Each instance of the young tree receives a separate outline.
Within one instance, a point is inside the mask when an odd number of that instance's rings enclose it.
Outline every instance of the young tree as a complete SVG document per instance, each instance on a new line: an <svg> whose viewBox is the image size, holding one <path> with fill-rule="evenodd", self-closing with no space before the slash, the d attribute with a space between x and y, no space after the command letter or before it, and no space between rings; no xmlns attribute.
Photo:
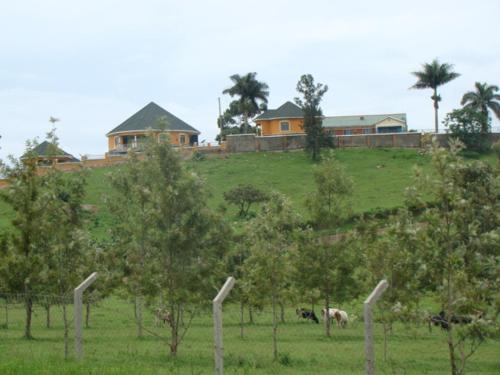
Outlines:
<svg viewBox="0 0 500 375"><path fill-rule="evenodd" d="M45 177L37 174L37 158L33 150L37 143L28 142L26 152L22 159L10 158L10 166L3 164L1 174L7 176L9 183L8 187L0 191L1 198L8 203L14 212L8 250L0 263L0 271L5 284L9 290L22 295L25 308L25 324L24 337L28 339L32 338L31 326L32 322L33 305L36 298L36 294L41 292L44 288L46 265L43 261L46 253L48 236L45 230L45 210L47 202L44 192Z"/></svg>
<svg viewBox="0 0 500 375"><path fill-rule="evenodd" d="M154 230L153 214L157 209L157 202L154 196L155 172L152 168L152 164L144 160L140 160L138 154L131 152L125 165L114 170L110 177L112 192L107 198L108 207L115 223L111 228L111 234L115 248L118 253L116 258L121 260L121 267L123 274L123 285L134 300L134 313L137 329L137 337L143 337L143 296L155 293L156 287L154 283L152 270L156 260L156 253L152 235ZM153 139L149 139L150 144Z"/></svg>
<svg viewBox="0 0 500 375"><path fill-rule="evenodd" d="M319 228L330 228L338 226L348 212L350 205L349 199L352 194L353 186L353 182L347 175L343 166L330 155L317 166L314 171L314 177L316 188L314 192L310 194L306 201L306 205L313 220Z"/></svg>
<svg viewBox="0 0 500 375"><path fill-rule="evenodd" d="M264 205L262 212L249 223L249 239L252 244L249 257L246 259L244 267L250 281L255 287L254 292L271 297L273 324L273 359L278 361L277 333L278 325L277 307L282 300L284 291L290 284L291 269L289 260L290 250L293 245L293 236L298 224L298 218L293 211L289 202L286 198L278 193L272 193L269 201Z"/></svg>
<svg viewBox="0 0 500 375"><path fill-rule="evenodd" d="M46 273L46 290L50 291L57 297L56 302L62 307L64 328L64 353L67 360L69 353L69 321L67 311L67 305L72 303L72 291L82 280L88 241L84 225L82 205L85 194L86 177L82 171L65 175L53 164L46 175L46 187L45 230L51 235L48 239L48 248L44 257L48 269ZM57 147L56 139L52 138L52 143Z"/></svg>
<svg viewBox="0 0 500 375"><path fill-rule="evenodd" d="M239 209L238 215L243 218L248 216L250 207L254 204L265 202L268 198L266 193L252 185L249 184L245 185L240 184L236 187L224 193L224 198L228 203L236 205Z"/></svg>
<svg viewBox="0 0 500 375"><path fill-rule="evenodd" d="M495 302L499 292L498 278L500 271L499 259L500 245L498 239L500 235L500 199L499 171L482 162L466 162L459 157L460 145L452 141L449 150L438 147L437 143L433 144L432 153L433 177L418 173L418 189L413 189L412 199L408 199L408 204L428 198L435 204L428 208L419 219L426 225L415 224L408 229L415 231L419 237L417 251L421 257L425 272L419 273L428 290L434 291L449 323L447 342L452 375L460 375L464 373L467 360L473 355L492 329L498 328L495 318L497 312ZM472 323L465 326L455 325L451 316L468 315L473 317Z"/></svg>
<svg viewBox="0 0 500 375"><path fill-rule="evenodd" d="M125 252L126 266L130 279L131 291L145 297L150 300L157 298L162 300L170 314L170 354L175 357L179 346L190 324L181 325L183 314L188 314L188 321L191 321L198 307L209 302L208 296L215 293L220 282L220 275L230 230L220 217L210 211L206 203L206 193L203 182L196 174L187 170L181 162L178 153L167 143L159 143L150 138L140 159L131 155L123 176L114 178L121 180L120 184L114 183L114 186L124 186L118 191L124 191L131 198L126 202L139 210L129 209L116 216L123 223L115 233L118 239L121 233L129 242Z"/></svg>
<svg viewBox="0 0 500 375"><path fill-rule="evenodd" d="M439 127L438 114L439 102L441 99L437 92L437 88L459 77L461 75L453 71L453 65L445 63L441 64L436 58L430 64L428 63L423 64L421 71L412 72L412 74L418 78L417 82L410 88L425 89L430 88L434 91L431 97L434 103L435 115L435 132L438 133L438 125Z"/></svg>
<svg viewBox="0 0 500 375"><path fill-rule="evenodd" d="M356 297L361 290L357 270L360 258L358 252L350 245L354 242L350 234L343 234L334 239L319 239L313 233L309 233L301 239L300 245L293 254L294 278L300 289L307 288L312 290L317 289L324 304L325 312L329 310L335 300L335 308L341 308L342 303ZM331 321L327 314L324 320L326 337L331 336Z"/></svg>
<svg viewBox="0 0 500 375"><path fill-rule="evenodd" d="M296 105L300 106L304 114L304 130L306 134L306 151L309 152L313 161L318 161L320 157L320 151L324 138L324 133L322 125L322 111L320 107L320 103L324 94L327 92L329 86L319 83L315 85L313 75L307 74L302 76L297 84L297 91L304 96L301 98L295 98Z"/></svg>
<svg viewBox="0 0 500 375"><path fill-rule="evenodd" d="M233 86L223 91L223 94L228 94L232 97L236 96L240 98L232 102L229 109L231 115L243 115L243 132L248 134L248 119L259 113L263 109L262 104L266 105L268 101L267 97L269 96L268 86L266 83L258 81L256 78L257 73L253 72L240 76L239 74L235 74L230 77L233 83Z"/></svg>

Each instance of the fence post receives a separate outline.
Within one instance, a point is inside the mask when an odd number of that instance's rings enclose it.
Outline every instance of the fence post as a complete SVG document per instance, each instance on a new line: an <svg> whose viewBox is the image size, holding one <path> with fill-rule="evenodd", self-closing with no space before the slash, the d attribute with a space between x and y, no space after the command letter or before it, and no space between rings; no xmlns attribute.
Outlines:
<svg viewBox="0 0 500 375"><path fill-rule="evenodd" d="M214 332L215 354L215 371L216 375L223 375L223 343L222 320L222 303L234 285L235 281L234 277L228 277L226 281L221 289L217 295L213 300L213 310Z"/></svg>
<svg viewBox="0 0 500 375"><path fill-rule="evenodd" d="M82 314L83 306L82 302L83 292L94 282L97 277L97 272L94 272L86 279L76 288L74 290L74 311L75 333L75 353L77 361L83 357L82 332Z"/></svg>
<svg viewBox="0 0 500 375"><path fill-rule="evenodd" d="M373 327L372 308L373 306L388 286L388 282L385 280L381 280L369 296L364 302L364 316L365 338L365 367L366 375L374 375L375 373L374 359L373 336Z"/></svg>

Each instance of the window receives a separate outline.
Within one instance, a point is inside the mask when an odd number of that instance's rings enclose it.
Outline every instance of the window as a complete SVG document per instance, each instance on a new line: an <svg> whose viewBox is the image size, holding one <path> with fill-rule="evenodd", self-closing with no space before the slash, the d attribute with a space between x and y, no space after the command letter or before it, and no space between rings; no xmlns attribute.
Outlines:
<svg viewBox="0 0 500 375"><path fill-rule="evenodd" d="M288 121L284 121L280 122L280 129L282 132L286 132L290 131L290 126Z"/></svg>
<svg viewBox="0 0 500 375"><path fill-rule="evenodd" d="M345 129L344 131L344 135L352 135L353 133L351 129Z"/></svg>
<svg viewBox="0 0 500 375"><path fill-rule="evenodd" d="M185 144L186 142L185 135L180 135L179 139L179 143L181 144Z"/></svg>
<svg viewBox="0 0 500 375"><path fill-rule="evenodd" d="M114 138L115 146L119 146L121 143L121 137L119 136L117 136Z"/></svg>
<svg viewBox="0 0 500 375"><path fill-rule="evenodd" d="M372 129L370 128L363 128L363 134L370 134L372 133Z"/></svg>

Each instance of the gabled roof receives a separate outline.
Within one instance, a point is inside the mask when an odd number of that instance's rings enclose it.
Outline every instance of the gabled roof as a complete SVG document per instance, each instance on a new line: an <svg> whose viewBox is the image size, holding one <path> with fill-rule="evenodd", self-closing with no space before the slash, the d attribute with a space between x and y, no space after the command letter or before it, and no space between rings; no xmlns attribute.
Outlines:
<svg viewBox="0 0 500 375"><path fill-rule="evenodd" d="M329 116L323 118L323 127L328 128L344 127L365 126L372 126L388 118L391 118L406 125L406 114L402 113L398 113L396 114L389 114L367 115L343 116Z"/></svg>
<svg viewBox="0 0 500 375"><path fill-rule="evenodd" d="M288 101L276 109L271 109L264 112L260 115L255 118L254 121L263 120L279 119L296 118L303 118L304 116L301 108L289 101Z"/></svg>
<svg viewBox="0 0 500 375"><path fill-rule="evenodd" d="M33 153L40 157L55 157L60 158L64 157L71 161L78 162L79 160L72 155L66 152L58 147L54 149L54 145L48 141L44 141L38 145L33 149Z"/></svg>
<svg viewBox="0 0 500 375"><path fill-rule="evenodd" d="M163 118L166 122L166 131L182 131L200 134L200 132L191 126L153 102L150 103L116 127L106 134L108 136L116 133L136 131L145 131L149 129L157 130L161 130L159 122Z"/></svg>

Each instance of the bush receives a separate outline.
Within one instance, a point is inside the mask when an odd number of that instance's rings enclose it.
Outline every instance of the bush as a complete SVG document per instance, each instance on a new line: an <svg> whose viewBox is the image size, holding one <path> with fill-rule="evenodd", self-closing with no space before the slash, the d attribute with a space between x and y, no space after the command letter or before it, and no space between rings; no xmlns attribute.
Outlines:
<svg viewBox="0 0 500 375"><path fill-rule="evenodd" d="M498 160L500 161L500 141L496 141L491 147L491 149L496 155Z"/></svg>
<svg viewBox="0 0 500 375"><path fill-rule="evenodd" d="M449 128L453 137L454 137L461 141L466 147L468 151L475 151L480 153L484 153L490 149L490 141L489 137L490 131L490 126L489 119L483 113L472 110L468 108L461 108L463 109L454 110L446 116L444 122L445 126Z"/></svg>
<svg viewBox="0 0 500 375"><path fill-rule="evenodd" d="M195 161L202 161L206 160L206 155L203 153L199 151L195 151L192 156L192 160Z"/></svg>

